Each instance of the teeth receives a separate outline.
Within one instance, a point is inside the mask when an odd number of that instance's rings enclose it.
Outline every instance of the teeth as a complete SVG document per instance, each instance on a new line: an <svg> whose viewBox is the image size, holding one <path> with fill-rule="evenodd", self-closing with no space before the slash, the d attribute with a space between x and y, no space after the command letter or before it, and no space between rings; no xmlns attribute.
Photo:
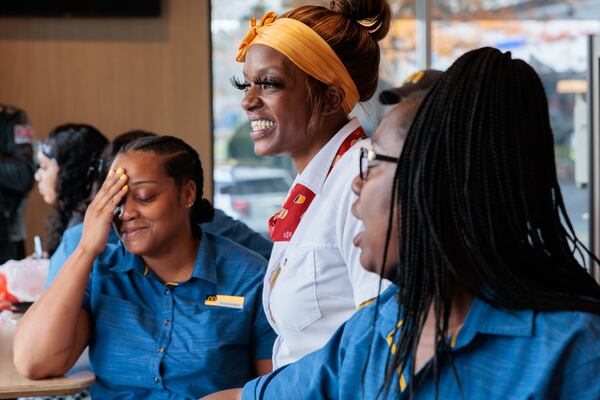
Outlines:
<svg viewBox="0 0 600 400"><path fill-rule="evenodd" d="M268 120L255 120L251 121L251 126L253 131L257 131L275 126L275 122Z"/></svg>

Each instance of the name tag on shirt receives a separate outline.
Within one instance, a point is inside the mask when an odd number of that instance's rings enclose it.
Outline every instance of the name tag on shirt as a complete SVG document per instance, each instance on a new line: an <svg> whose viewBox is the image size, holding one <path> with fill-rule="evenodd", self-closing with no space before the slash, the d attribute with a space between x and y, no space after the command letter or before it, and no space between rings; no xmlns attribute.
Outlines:
<svg viewBox="0 0 600 400"><path fill-rule="evenodd" d="M245 298L242 296L215 295L207 296L204 304L211 306L218 306L230 308L243 309L244 301Z"/></svg>

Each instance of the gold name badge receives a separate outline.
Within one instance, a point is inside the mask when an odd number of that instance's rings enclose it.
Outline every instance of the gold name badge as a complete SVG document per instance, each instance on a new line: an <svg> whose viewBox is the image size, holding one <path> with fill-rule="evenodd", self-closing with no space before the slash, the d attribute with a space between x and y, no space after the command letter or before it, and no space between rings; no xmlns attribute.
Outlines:
<svg viewBox="0 0 600 400"><path fill-rule="evenodd" d="M218 306L230 308L243 309L244 301L246 299L242 296L217 295L216 295L210 295L206 297L204 304L210 306Z"/></svg>

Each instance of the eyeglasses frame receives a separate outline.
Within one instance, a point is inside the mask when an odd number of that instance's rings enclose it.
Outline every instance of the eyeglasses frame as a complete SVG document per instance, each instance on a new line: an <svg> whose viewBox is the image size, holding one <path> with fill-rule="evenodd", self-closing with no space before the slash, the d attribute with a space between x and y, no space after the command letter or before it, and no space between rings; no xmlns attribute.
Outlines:
<svg viewBox="0 0 600 400"><path fill-rule="evenodd" d="M363 147L360 149L359 166L359 172L361 180L366 181L368 177L369 172L368 161L378 161L398 163L400 158L383 155L377 153L376 154L374 150ZM367 162L367 166L366 171L363 171L363 161L366 157Z"/></svg>

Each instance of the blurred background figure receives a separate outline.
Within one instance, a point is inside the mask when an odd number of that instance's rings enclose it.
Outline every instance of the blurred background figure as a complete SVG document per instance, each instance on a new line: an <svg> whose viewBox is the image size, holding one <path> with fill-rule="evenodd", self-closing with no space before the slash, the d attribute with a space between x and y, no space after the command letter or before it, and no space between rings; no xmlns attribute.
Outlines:
<svg viewBox="0 0 600 400"><path fill-rule="evenodd" d="M101 167L101 155L108 142L105 136L92 126L84 124L65 124L57 127L48 135L48 139L40 143L37 153L39 167L35 175L39 191L45 202L53 206L53 210L47 221L47 231L45 245L45 256L51 256L59 245L64 231L68 228L82 222L85 211L90 201L90 195L93 185Z"/></svg>
<svg viewBox="0 0 600 400"><path fill-rule="evenodd" d="M0 265L11 259L22 259L25 255L25 241L26 237L24 221L24 213L26 198L33 184L35 168L33 161L33 153L32 144L33 136L30 122L25 112L13 107L0 105Z"/></svg>

